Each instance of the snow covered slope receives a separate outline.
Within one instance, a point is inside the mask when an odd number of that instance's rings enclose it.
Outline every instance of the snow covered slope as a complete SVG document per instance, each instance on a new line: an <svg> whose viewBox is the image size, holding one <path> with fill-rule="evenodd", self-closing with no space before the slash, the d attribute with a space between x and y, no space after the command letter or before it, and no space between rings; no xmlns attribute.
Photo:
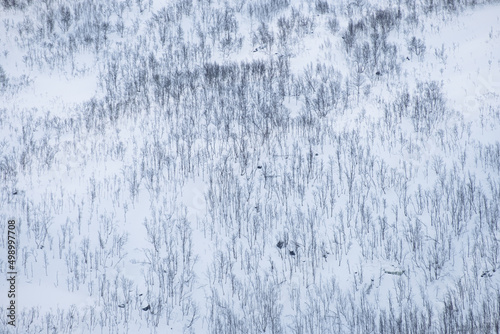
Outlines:
<svg viewBox="0 0 500 334"><path fill-rule="evenodd" d="M311 1L273 0L199 1L113 0L51 1L5 0L0 10L0 272L10 278L8 220L16 221L16 328L7 316L9 281L0 279L0 333L460 333L499 333L500 327L500 3L496 1Z"/></svg>

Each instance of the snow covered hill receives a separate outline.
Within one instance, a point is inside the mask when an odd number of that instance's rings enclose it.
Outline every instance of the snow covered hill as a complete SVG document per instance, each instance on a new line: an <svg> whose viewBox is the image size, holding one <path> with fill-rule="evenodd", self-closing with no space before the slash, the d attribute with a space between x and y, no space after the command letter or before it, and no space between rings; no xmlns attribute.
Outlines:
<svg viewBox="0 0 500 334"><path fill-rule="evenodd" d="M0 279L0 333L500 333L500 3L496 1L454 0L443 1L209 0L90 0L60 1L2 0L0 12L0 270L7 279L15 275L15 297L10 297L11 281ZM9 317L8 306L15 302L15 316Z"/></svg>

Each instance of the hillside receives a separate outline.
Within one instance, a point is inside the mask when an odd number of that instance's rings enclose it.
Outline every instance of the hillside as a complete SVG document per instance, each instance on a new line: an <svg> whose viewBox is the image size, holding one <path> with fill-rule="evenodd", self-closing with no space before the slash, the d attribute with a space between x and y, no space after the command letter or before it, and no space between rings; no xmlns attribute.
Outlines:
<svg viewBox="0 0 500 334"><path fill-rule="evenodd" d="M94 0L60 1L2 0L0 14L0 270L3 277L15 276L15 298L8 298L9 280L0 282L0 333L234 333L500 333L500 2L475 0L398 1L214 0ZM14 299L16 328L9 324L6 310ZM8 255L16 254L14 271Z"/></svg>

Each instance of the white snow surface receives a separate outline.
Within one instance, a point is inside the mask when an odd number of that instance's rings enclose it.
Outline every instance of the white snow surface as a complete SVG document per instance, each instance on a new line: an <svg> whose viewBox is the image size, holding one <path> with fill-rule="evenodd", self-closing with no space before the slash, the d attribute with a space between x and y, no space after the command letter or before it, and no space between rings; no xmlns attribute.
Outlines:
<svg viewBox="0 0 500 334"><path fill-rule="evenodd" d="M402 21L388 33L387 43L396 47L395 69L367 65L358 97L354 84L355 54L346 52L342 37L349 24L371 16L378 9L397 8L391 4L366 0L361 7L327 0L330 10L324 14L315 8L323 1L94 1L78 2L87 5L77 20L77 4L68 4L73 16L68 30L63 29L59 3L50 1L0 9L0 65L8 81L4 87L0 80L0 272L7 274L7 220L14 219L17 225L17 327L11 327L2 311L0 333L361 333L388 331L400 320L403 332L441 333L458 331L458 322L465 332L494 332L500 313L500 3L494 2L462 7L452 12L443 7L427 14L418 6L418 23L411 22L409 8L402 6ZM279 93L278 79L249 79L245 113L238 101L224 101L236 84L218 75L219 88L205 77L207 63L228 67L260 61L268 68L286 57L290 71L283 99L270 107L268 93ZM422 83L437 82L446 108L427 130L417 130L410 114ZM334 75L317 72L320 65L335 70L340 79L339 103L327 107L324 117L307 110L321 84L331 82ZM295 16L298 22L286 45L279 44L278 20ZM233 16L237 28L212 39L220 13ZM288 3L268 18L249 13L251 5ZM275 38L269 46L253 42L262 20ZM405 89L410 95L410 111L398 118L394 105ZM172 16L164 44L154 19L162 13ZM155 90L161 78L171 79L170 94L162 103ZM425 51L420 57L407 50L412 35L425 42ZM7 282L0 283L0 309L7 309ZM92 31L92 19L110 25L107 33ZM243 40L225 48L220 41L227 36ZM258 124L247 119L261 120L267 106L271 112L270 120ZM52 13L56 22L52 33L47 31L46 19ZM370 41L370 32L361 32L356 39L359 44ZM338 18L339 29L333 34L328 27L331 18ZM205 37L208 53L193 56ZM197 71L199 76L187 83L178 78ZM349 83L350 98L344 103L346 79ZM174 89L182 86L181 97L176 102ZM70 38L76 38L73 51L67 51ZM21 27L29 19L34 30ZM86 32L94 42L83 43ZM285 121L275 120L281 110ZM308 29L306 19L315 22Z"/></svg>

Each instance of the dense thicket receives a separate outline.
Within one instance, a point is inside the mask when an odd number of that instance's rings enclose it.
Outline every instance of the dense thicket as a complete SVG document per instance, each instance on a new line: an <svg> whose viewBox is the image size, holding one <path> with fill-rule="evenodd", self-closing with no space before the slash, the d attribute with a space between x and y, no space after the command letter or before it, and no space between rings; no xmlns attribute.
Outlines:
<svg viewBox="0 0 500 334"><path fill-rule="evenodd" d="M160 6L153 1L84 0L75 2L3 0L4 26L26 69L55 76L58 72L74 78L97 77L96 95L80 103L33 107L0 107L0 126L2 130L0 166L2 221L16 213L20 231L18 268L22 282L53 286L83 303L47 309L23 304L19 317L18 331L68 333L98 331L120 333L137 330L224 333L500 333L500 147L498 135L479 137L479 133L499 133L499 104L477 107L482 120L468 122L447 100L441 81L409 78L401 69L405 61L424 62L430 52L420 32L425 20L454 20L463 12L482 5L477 1L404 1L392 6L362 1L351 2L262 0L233 2L176 0ZM34 84L28 76L14 76L0 66L0 100L19 96ZM307 51L316 36L321 36L321 60L308 59Z"/></svg>

